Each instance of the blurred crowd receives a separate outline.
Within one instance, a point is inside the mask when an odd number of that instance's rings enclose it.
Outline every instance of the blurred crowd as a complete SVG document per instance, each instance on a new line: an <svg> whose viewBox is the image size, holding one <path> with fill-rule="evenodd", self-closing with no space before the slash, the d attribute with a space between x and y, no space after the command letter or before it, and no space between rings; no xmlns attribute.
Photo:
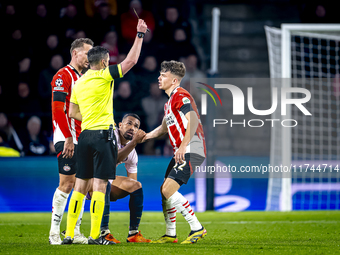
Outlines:
<svg viewBox="0 0 340 255"><path fill-rule="evenodd" d="M145 20L150 30L145 36L140 58L137 65L123 78L115 81L114 106L114 116L117 124L125 113L132 112L138 114L142 119L141 128L146 131L150 131L160 124L163 116L163 107L168 98L158 87L158 80L160 64L163 60L178 60L184 62L188 71L181 84L185 88L189 88L190 77L199 78L206 76L200 69L200 61L195 47L192 43L192 27L190 21L190 5L188 0L149 1L95 0L25 1L2 1L0 6L1 32L4 44L1 64L3 72L0 82L0 147L16 152L21 156L30 155L51 155L55 153L52 138L51 95L51 80L55 73L70 62L70 45L74 39L88 37L92 39L96 45L101 45L110 51L110 64L120 63L125 57L133 42L136 35L137 18L133 10L133 7L141 19ZM137 147L139 153L151 155L171 155L172 150L167 137L146 143L142 146Z"/></svg>

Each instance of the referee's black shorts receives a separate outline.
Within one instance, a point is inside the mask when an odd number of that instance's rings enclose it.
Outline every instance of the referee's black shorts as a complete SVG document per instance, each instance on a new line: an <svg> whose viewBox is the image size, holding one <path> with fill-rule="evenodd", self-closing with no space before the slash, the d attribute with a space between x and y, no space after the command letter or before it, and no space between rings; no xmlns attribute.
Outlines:
<svg viewBox="0 0 340 255"><path fill-rule="evenodd" d="M115 179L117 158L117 143L116 138L117 137L113 136L113 140L110 141L107 139L108 135L108 130L85 130L80 133L78 140L77 155L77 163L78 167L76 175L77 178L84 179L96 178L103 179Z"/></svg>

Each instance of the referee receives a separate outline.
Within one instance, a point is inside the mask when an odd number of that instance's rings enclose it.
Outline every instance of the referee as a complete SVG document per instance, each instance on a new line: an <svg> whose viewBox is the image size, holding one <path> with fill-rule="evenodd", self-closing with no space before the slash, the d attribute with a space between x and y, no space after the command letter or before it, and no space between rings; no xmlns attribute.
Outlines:
<svg viewBox="0 0 340 255"><path fill-rule="evenodd" d="M143 20L139 19L137 27L137 34L133 45L125 60L121 64L109 66L109 51L101 46L97 46L88 51L88 60L91 68L76 82L71 95L69 115L74 119L82 121L81 127L82 131L79 137L78 142L77 157L78 169L76 173L76 180L74 190L69 205L66 234L62 244L72 244L74 235L74 230L82 205L83 200L88 190L88 183L93 180L93 191L90 209L91 215L91 231L88 240L88 244L106 245L115 244L114 242L106 240L100 236L100 227L102 219L105 201L105 195L108 179L115 179L116 166L117 160L117 145L114 133L113 104L114 79L122 77L126 73L136 64L140 54L143 38L148 26Z"/></svg>

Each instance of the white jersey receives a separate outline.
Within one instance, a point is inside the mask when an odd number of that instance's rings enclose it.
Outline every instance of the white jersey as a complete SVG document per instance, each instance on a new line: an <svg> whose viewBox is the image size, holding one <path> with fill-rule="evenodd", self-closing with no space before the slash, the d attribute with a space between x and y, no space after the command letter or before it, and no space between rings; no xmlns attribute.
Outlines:
<svg viewBox="0 0 340 255"><path fill-rule="evenodd" d="M124 163L125 165L125 167L128 173L137 173L138 157L138 156L135 149L133 149L130 153L127 158L126 158L122 161L117 163L117 167L120 164ZM117 142L117 147L119 151L121 149L125 146L121 144L118 128L117 128L114 130Z"/></svg>

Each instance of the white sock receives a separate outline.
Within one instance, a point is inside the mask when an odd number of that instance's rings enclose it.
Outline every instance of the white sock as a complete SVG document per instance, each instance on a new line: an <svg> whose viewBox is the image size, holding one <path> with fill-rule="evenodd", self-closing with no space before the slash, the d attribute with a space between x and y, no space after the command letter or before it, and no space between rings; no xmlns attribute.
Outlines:
<svg viewBox="0 0 340 255"><path fill-rule="evenodd" d="M129 230L129 234L128 232L129 235L134 235L138 233L140 231L136 230Z"/></svg>
<svg viewBox="0 0 340 255"><path fill-rule="evenodd" d="M166 225L166 235L171 236L176 236L176 210L175 206L171 206L171 202L170 204L169 199L168 200L163 199L165 200L162 200L163 213Z"/></svg>
<svg viewBox="0 0 340 255"><path fill-rule="evenodd" d="M79 235L81 234L80 230L80 226L81 224L84 211L84 207L86 198L86 195L83 200L81 212L80 213L76 224L74 233L75 235Z"/></svg>
<svg viewBox="0 0 340 255"><path fill-rule="evenodd" d="M50 235L53 234L59 234L60 232L60 226L63 216L67 201L69 194L65 193L61 191L57 188L54 194L52 204L52 215L51 222Z"/></svg>
<svg viewBox="0 0 340 255"><path fill-rule="evenodd" d="M101 230L101 236L104 236L110 233L110 230L108 229L104 229L106 230Z"/></svg>
<svg viewBox="0 0 340 255"><path fill-rule="evenodd" d="M201 229L203 227L202 226L198 220L191 207L187 199L185 199L183 195L177 191L167 200L171 200L171 204L176 207L177 211L180 212L189 224L192 231L196 231Z"/></svg>

